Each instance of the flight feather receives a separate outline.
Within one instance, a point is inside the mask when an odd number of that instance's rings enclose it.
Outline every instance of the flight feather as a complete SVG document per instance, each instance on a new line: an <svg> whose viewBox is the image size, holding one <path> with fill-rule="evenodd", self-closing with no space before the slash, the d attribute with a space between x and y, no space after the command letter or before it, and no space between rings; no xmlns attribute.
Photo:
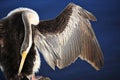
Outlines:
<svg viewBox="0 0 120 80"><path fill-rule="evenodd" d="M89 12L76 4L70 3L60 14L60 15L56 17L57 18L51 20L41 21L39 23L36 27L34 39L35 44L39 51L41 52L45 59L48 64L54 69L55 69L55 65L56 66L61 69L69 65L75 61L76 59L80 57L81 59L86 61L92 65L96 70L99 70L103 65L103 57L102 52L95 35L93 31L92 27L89 20L96 21L96 19L94 15L93 15Z"/></svg>

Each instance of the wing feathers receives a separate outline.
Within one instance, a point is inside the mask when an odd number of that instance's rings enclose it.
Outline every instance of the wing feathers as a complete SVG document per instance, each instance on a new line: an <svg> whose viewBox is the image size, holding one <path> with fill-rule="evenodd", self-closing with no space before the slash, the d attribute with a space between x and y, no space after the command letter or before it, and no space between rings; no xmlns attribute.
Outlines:
<svg viewBox="0 0 120 80"><path fill-rule="evenodd" d="M78 14L86 19L93 20L91 21L96 21L97 20L95 16L91 13L79 6L73 3L69 3L71 4L67 5L73 8L73 10L77 11L75 10L79 10L78 13Z"/></svg>
<svg viewBox="0 0 120 80"><path fill-rule="evenodd" d="M45 21L41 21L37 27L35 28L39 29L34 32L38 32L35 34L34 41L39 50L41 51L45 59L50 66L54 69L55 69L55 66L59 67L60 69L65 67L71 64L72 63L79 57L84 60L91 64L94 68L98 70L99 69L103 66L103 57L102 52L96 38L91 26L89 20L91 20L95 21L96 19L91 13L72 3L70 3L59 16L52 20Z"/></svg>
<svg viewBox="0 0 120 80"><path fill-rule="evenodd" d="M80 57L84 60L85 60L89 63L97 70L99 70L103 65L103 57L102 52L99 45L94 33L89 22L89 25L87 20L87 23L85 20L84 23L80 26L83 26L79 28L81 28L81 32L84 32L82 33L81 34L82 38L81 43L82 43L82 47Z"/></svg>

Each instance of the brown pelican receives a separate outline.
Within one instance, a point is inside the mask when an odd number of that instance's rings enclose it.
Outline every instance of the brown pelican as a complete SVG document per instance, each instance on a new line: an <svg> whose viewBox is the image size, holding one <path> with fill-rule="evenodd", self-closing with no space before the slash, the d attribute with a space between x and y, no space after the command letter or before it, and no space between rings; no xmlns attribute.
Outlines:
<svg viewBox="0 0 120 80"><path fill-rule="evenodd" d="M40 67L40 57L38 51L40 51L46 61L51 68L55 70L55 66L61 69L68 66L69 65L74 62L77 58L81 58L81 59L86 61L90 64L97 70L101 69L103 65L103 57L101 49L94 33L91 25L89 20L95 21L97 19L91 13L79 6L75 4L71 3L60 13L60 15L55 18L51 20L39 21L39 17L37 13L34 10L26 8L18 8L12 11L5 17L0 20L0 65L1 69L5 75L7 80L21 80L26 77L26 78L30 79L37 72Z"/></svg>

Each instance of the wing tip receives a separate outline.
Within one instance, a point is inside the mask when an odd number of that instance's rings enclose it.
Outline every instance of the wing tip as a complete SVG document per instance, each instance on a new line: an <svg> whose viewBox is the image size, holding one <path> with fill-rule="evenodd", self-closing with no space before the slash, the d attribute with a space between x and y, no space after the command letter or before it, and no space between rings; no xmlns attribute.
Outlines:
<svg viewBox="0 0 120 80"><path fill-rule="evenodd" d="M104 65L104 57L102 52L100 50L100 52L96 54L98 55L94 55L94 58L90 58L82 55L79 55L80 59L84 60L85 61L89 64L96 70L98 71L102 69Z"/></svg>
<svg viewBox="0 0 120 80"><path fill-rule="evenodd" d="M101 62L98 64L99 63L95 64L96 63L90 64L98 71L102 69L104 64L102 60L102 64Z"/></svg>
<svg viewBox="0 0 120 80"><path fill-rule="evenodd" d="M97 21L97 18L91 13L85 10L85 11L87 14L86 15L89 20L93 21Z"/></svg>
<svg viewBox="0 0 120 80"><path fill-rule="evenodd" d="M93 14L88 11L84 9L78 5L74 3L71 2L67 5L70 7L77 7L79 9L80 13L80 15L81 13L83 17L92 21L97 21L97 19Z"/></svg>
<svg viewBox="0 0 120 80"><path fill-rule="evenodd" d="M92 21L97 21L97 18L90 12L84 9L80 10L80 12L84 18L88 19Z"/></svg>
<svg viewBox="0 0 120 80"><path fill-rule="evenodd" d="M81 59L85 61L92 66L95 70L99 71L100 70L103 68L104 62L103 61L105 60L101 60L98 62L87 60L85 57L85 59L80 57Z"/></svg>

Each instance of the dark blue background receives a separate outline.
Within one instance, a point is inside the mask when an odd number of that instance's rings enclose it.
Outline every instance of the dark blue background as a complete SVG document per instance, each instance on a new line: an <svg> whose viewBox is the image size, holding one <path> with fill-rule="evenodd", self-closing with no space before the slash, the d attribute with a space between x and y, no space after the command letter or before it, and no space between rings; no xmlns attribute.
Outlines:
<svg viewBox="0 0 120 80"><path fill-rule="evenodd" d="M65 7L69 2L73 2L81 6L94 14L97 18L97 22L92 22L94 31L95 31L97 37L103 51L105 63L104 64L104 68L99 71L94 70L89 64L79 59L74 63L70 66L64 69L60 70L56 68L56 70L55 71L50 68L46 63L42 57L42 64L41 69L39 73L39 75L47 76L51 78L53 80L120 80L120 39L120 1L118 0L0 0L0 18L2 18L7 15L8 12L16 8L21 7L26 7L31 8L37 11L39 15L41 20L46 19L51 19L58 15ZM2 76L4 75L0 73L0 80L4 80L4 79Z"/></svg>

